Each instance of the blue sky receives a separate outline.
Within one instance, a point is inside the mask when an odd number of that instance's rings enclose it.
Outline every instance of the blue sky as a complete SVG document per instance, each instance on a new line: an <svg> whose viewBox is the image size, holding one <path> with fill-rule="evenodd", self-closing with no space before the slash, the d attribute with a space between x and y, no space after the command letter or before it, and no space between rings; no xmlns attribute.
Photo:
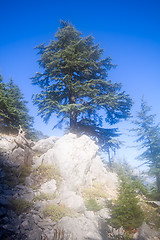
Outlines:
<svg viewBox="0 0 160 240"><path fill-rule="evenodd" d="M39 1L35 0L21 1L6 0L1 2L0 27L0 71L5 81L8 81L11 77L20 88L25 98L29 103L30 115L35 116L35 128L49 135L63 135L62 131L56 130L52 131L52 127L55 122L55 117L51 119L48 125L45 125L40 117L37 117L37 111L36 107L32 105L31 96L38 91L37 87L31 85L31 79L39 68L37 61L38 57L34 47L44 42L48 44L51 39L53 39L58 28L60 19L68 20L80 31L86 36L91 34L95 39L95 43L100 43L100 47L104 49L104 56L111 56L113 64L117 64L117 68L110 71L109 78L114 82L119 82L123 84L123 89L130 95L134 102L132 110L133 117L140 108L140 101L143 95L157 117L157 122L160 122L160 113L159 109L160 103L160 11L160 0L135 1L129 0L116 0L110 1L106 0L92 1L88 0L74 1L55 1L51 0ZM131 127L130 122L123 122L118 125L123 134L122 139L126 141L126 148L123 148L119 153L121 157L128 157L132 160L136 154L136 151L127 147L133 144L133 139L127 129Z"/></svg>

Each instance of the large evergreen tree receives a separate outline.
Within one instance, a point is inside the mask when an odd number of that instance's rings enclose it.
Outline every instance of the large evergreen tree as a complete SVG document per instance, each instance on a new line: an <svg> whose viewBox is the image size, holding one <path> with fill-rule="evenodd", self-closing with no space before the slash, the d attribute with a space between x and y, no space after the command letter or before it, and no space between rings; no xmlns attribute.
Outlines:
<svg viewBox="0 0 160 240"><path fill-rule="evenodd" d="M2 78L1 76L0 83L0 126L2 130L12 132L16 132L19 127L20 124L24 130L28 132L30 132L34 129L32 128L33 122L33 117L29 116L27 106L26 107L27 102L24 99L23 95L20 90L18 86L14 84L13 80L10 80L7 84L3 83Z"/></svg>
<svg viewBox="0 0 160 240"><path fill-rule="evenodd" d="M159 198L160 196L160 129L159 124L155 124L155 115L150 114L151 108L152 107L147 106L147 105L143 99L142 99L140 112L137 115L137 120L134 122L136 125L138 127L132 130L136 131L138 137L137 142L141 143L140 147L143 149L143 153L138 157L145 162L143 163L147 165L148 165L150 170L150 172L156 179L157 190L159 194Z"/></svg>
<svg viewBox="0 0 160 240"><path fill-rule="evenodd" d="M56 127L61 125L63 122L67 122L71 132L78 132L85 133L98 139L101 145L106 146L106 143L110 143L111 148L112 147L117 145L112 141L112 137L117 136L117 129L106 129L102 128L103 124L103 116L105 116L105 121L110 124L114 124L122 119L126 119L129 115L132 102L128 95L121 91L121 84L113 83L109 80L106 80L109 70L114 67L109 57L102 59L103 50L99 48L99 45L94 45L94 40L92 36L82 37L82 34L70 23L61 21L61 24L59 29L55 36L55 40L51 41L46 47L44 44L38 46L40 56L39 65L44 70L42 73L38 72L32 79L32 83L41 87L41 93L37 94L33 97L34 104L38 105L39 113L46 123L53 113L60 119Z"/></svg>

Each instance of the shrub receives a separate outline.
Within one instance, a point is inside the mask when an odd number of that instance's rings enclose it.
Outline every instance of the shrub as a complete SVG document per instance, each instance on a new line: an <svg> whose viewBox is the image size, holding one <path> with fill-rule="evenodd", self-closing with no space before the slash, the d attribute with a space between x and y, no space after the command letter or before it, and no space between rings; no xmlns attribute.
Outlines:
<svg viewBox="0 0 160 240"><path fill-rule="evenodd" d="M58 168L55 166L51 165L41 164L39 167L33 170L33 177L36 185L40 183L41 182L45 182L49 180L54 179L58 182L60 182L61 178L60 172Z"/></svg>
<svg viewBox="0 0 160 240"><path fill-rule="evenodd" d="M50 217L53 221L57 221L61 219L61 218L67 216L71 216L69 217L73 216L73 214L72 210L64 205L48 204L44 210L43 213L45 217Z"/></svg>
<svg viewBox="0 0 160 240"><path fill-rule="evenodd" d="M153 207L151 204L143 202L142 204L141 202L141 206L144 212L144 218L145 222L153 228L154 227L155 229L159 229L160 227L160 207Z"/></svg>
<svg viewBox="0 0 160 240"><path fill-rule="evenodd" d="M25 183L25 178L30 175L32 171L31 167L27 166L23 164L24 165L20 165L20 167L16 170L14 174L15 174L15 175L18 179L18 183L26 184Z"/></svg>
<svg viewBox="0 0 160 240"><path fill-rule="evenodd" d="M52 200L56 198L56 194L42 193L38 194L38 195L34 197L33 201L42 200L42 201L45 200Z"/></svg>
<svg viewBox="0 0 160 240"><path fill-rule="evenodd" d="M16 199L11 201L11 209L17 213L17 214L21 214L25 212L29 212L33 204L32 202L26 201L27 200L20 198L22 199Z"/></svg>
<svg viewBox="0 0 160 240"><path fill-rule="evenodd" d="M94 211L94 212L98 211L103 208L102 206L98 204L96 200L93 198L89 198L89 199L85 201L85 204L88 211Z"/></svg>
<svg viewBox="0 0 160 240"><path fill-rule="evenodd" d="M85 199L94 198L103 198L107 199L108 197L104 190L104 186L101 185L103 184L96 183L92 186L94 187L89 188L85 188L83 191L83 195Z"/></svg>
<svg viewBox="0 0 160 240"><path fill-rule="evenodd" d="M121 177L121 181L119 191L119 195L112 210L112 217L110 221L113 226L117 228L121 227L122 226L126 231L130 231L140 226L142 223L144 219L143 211L142 211L140 206L138 204L139 201L136 195L133 187L132 182L130 178L125 176Z"/></svg>

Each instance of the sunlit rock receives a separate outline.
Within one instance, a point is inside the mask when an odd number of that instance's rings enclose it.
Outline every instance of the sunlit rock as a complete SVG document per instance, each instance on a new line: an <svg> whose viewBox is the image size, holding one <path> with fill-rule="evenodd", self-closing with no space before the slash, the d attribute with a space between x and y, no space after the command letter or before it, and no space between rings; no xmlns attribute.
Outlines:
<svg viewBox="0 0 160 240"><path fill-rule="evenodd" d="M75 193L76 192L70 191L65 191L66 192L62 192L60 195L60 203L65 205L70 208L77 211L78 212L84 212L85 208L84 202L83 198Z"/></svg>
<svg viewBox="0 0 160 240"><path fill-rule="evenodd" d="M36 144L32 147L33 151L38 152L36 153L42 154L46 152L50 149L53 148L54 145L58 138L54 136L51 136L51 137L44 139L42 139L35 143Z"/></svg>
<svg viewBox="0 0 160 240"><path fill-rule="evenodd" d="M84 186L92 186L94 182L98 182L104 184L106 184L108 188L111 188L109 192L113 192L114 198L116 194L117 184L117 175L106 170L98 154L98 146L90 138L85 135L78 137L75 135L70 133L70 134L64 136L55 142L54 147L49 150L39 158L39 164L43 163L48 164L52 164L57 165L60 170L62 176L64 181L63 180L64 189L77 192Z"/></svg>
<svg viewBox="0 0 160 240"><path fill-rule="evenodd" d="M39 188L40 193L51 194L55 193L56 189L56 181L53 179L41 185L40 190Z"/></svg>

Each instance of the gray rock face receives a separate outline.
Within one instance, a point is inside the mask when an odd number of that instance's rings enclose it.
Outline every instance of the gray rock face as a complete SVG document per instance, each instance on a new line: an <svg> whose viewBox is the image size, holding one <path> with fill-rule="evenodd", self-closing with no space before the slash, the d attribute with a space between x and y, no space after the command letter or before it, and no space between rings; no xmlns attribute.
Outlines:
<svg viewBox="0 0 160 240"><path fill-rule="evenodd" d="M49 149L54 148L52 147L56 144L55 143L58 139L57 137L53 136L51 137L50 137L46 139L42 139L35 143L36 144L32 147L33 151L34 151L41 154L46 153Z"/></svg>
<svg viewBox="0 0 160 240"><path fill-rule="evenodd" d="M106 185L108 190L109 188L111 197L116 197L117 182L118 182L116 174L109 172L107 172L102 163L100 158L97 154L98 150L98 146L88 137L84 135L78 138L73 134L68 134L57 140L53 148L49 150L39 158L39 164L43 163L48 164L54 164L59 168L65 183L66 190L78 192L82 186L92 186L93 182L98 182Z"/></svg>
<svg viewBox="0 0 160 240"><path fill-rule="evenodd" d="M56 181L53 179L41 185L40 189L39 190L40 193L51 194L55 193L56 189Z"/></svg>
<svg viewBox="0 0 160 240"><path fill-rule="evenodd" d="M75 218L73 218L65 217L60 220L59 224L58 224L60 228L65 229L65 231L71 234L73 238L71 239L86 240L84 239L97 240L107 240L107 237L105 238L102 237L99 232L98 225L98 224L83 216Z"/></svg>
<svg viewBox="0 0 160 240"><path fill-rule="evenodd" d="M114 240L119 238L123 238L124 232L123 228L115 229L105 222L110 218L110 213L109 209L105 207L106 199L103 195L96 199L98 204L102 205L103 209L99 210L98 212L88 211L85 206L83 197L84 191L98 186L102 186L102 192L104 191L107 195L108 200L116 198L118 181L116 174L110 172L105 169L98 154L98 147L87 136L77 137L73 134L69 134L59 139L53 137L39 141L34 147L34 151L38 153L34 157L36 163L33 167L40 165L42 162L46 164L56 165L60 170L62 177L62 181L57 181L53 179L48 180L40 178L40 182L33 188L35 181L33 173L25 179L25 185L17 184L11 188L5 179L9 171L5 172L6 168L17 168L23 158L24 150L19 148L11 151L14 145L14 137L7 137L0 139L0 147L3 147L3 154L0 154L0 160L4 161L5 168L3 170L3 163L0 167L0 239L17 240L58 240L62 239L67 240ZM44 209L52 204L57 205L64 205L72 209L74 214L73 217L64 217L57 222L48 217L44 217ZM159 239L159 232L151 229L145 222L134 236L134 240L144 240ZM32 203L32 207L21 214L17 212L11 208L11 201L15 199L23 199L28 202ZM43 195L56 193L52 199L43 198ZM33 198L41 193L46 193L41 195L41 198ZM14 162L15 158L19 159L18 164ZM11 172L12 176L14 171Z"/></svg>
<svg viewBox="0 0 160 240"><path fill-rule="evenodd" d="M85 208L84 202L83 198L75 193L76 192L70 191L67 191L60 193L60 203L65 205L70 208L77 211L78 212L84 212Z"/></svg>
<svg viewBox="0 0 160 240"><path fill-rule="evenodd" d="M154 240L159 240L160 234L160 232L153 229L148 225L144 222L140 228L139 227L139 231L132 237L136 240L151 240L156 239Z"/></svg>

